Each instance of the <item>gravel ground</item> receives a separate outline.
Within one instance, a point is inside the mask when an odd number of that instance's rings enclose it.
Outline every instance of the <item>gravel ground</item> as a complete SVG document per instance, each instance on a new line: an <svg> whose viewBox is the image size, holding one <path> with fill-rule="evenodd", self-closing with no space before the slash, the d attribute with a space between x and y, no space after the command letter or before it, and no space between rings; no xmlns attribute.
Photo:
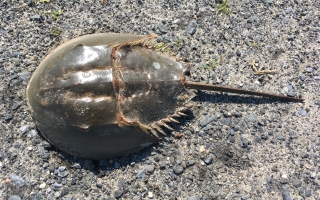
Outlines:
<svg viewBox="0 0 320 200"><path fill-rule="evenodd" d="M168 1L130 0L79 1L45 0L1 0L0 5L0 119L0 198L13 200L26 199L184 199L192 200L205 199L320 199L320 108L320 68L319 50L320 46L320 0L230 0L229 6L231 13L217 12L218 0L172 0ZM190 116L181 120L181 126L177 126L175 133L182 133L180 140L170 136L158 144L134 154L119 158L100 161L87 160L71 157L57 150L40 137L30 116L26 101L26 87L30 77L46 54L60 44L77 36L99 32L111 32L147 35L153 33L159 34L157 41L169 44L171 52L177 59L190 65L190 79L192 80L283 94L301 96L306 99L304 103L289 103L266 99L209 92L196 92L198 96L191 101ZM251 65L254 59L258 69L279 70L278 74L271 77L264 75L255 75Z"/></svg>

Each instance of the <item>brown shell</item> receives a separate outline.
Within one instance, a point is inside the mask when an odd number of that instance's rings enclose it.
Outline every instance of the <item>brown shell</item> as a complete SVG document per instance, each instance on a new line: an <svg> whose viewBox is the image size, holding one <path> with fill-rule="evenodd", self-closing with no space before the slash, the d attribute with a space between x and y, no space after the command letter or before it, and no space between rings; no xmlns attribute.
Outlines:
<svg viewBox="0 0 320 200"><path fill-rule="evenodd" d="M156 35L144 36L106 33L82 36L67 42L52 51L42 62L33 75L28 85L27 92L28 103L32 110L33 119L44 137L55 146L66 153L79 157L94 159L102 159L120 156L135 152L159 140L158 134L165 134L163 128L172 129L165 123L172 122L179 123L178 118L184 115L186 96L191 97L184 89L200 89L269 97L289 101L303 101L303 99L221 86L190 82L183 77L185 67L167 57L162 56L147 48Z"/></svg>
<svg viewBox="0 0 320 200"><path fill-rule="evenodd" d="M185 108L178 98L186 92L181 82L185 68L179 63L158 54L138 44L145 44L154 37L107 33L82 36L68 41L52 51L42 62L33 75L29 83L27 91L28 103L32 110L33 119L44 137L51 143L59 149L74 156L95 159L102 159L125 155L139 150L159 140L157 135L164 130L160 127L168 127L166 122L175 121L174 117L178 117Z"/></svg>

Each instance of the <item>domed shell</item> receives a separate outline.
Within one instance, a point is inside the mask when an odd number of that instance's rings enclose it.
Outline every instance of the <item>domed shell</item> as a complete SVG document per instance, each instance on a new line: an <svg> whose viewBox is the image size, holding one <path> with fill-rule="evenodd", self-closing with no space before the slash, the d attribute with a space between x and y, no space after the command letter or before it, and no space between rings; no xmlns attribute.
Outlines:
<svg viewBox="0 0 320 200"><path fill-rule="evenodd" d="M39 130L48 141L59 149L74 156L92 159L102 159L120 156L135 152L159 140L158 134L163 131L161 127L168 127L166 122L175 121L174 117L179 116L180 111L184 108L180 96L185 94L185 90L181 82L185 68L181 64L142 46L152 38L144 36L105 33L99 34L86 35L71 40L54 49L41 63L34 73L28 85L27 92L28 103L32 111L32 116Z"/></svg>

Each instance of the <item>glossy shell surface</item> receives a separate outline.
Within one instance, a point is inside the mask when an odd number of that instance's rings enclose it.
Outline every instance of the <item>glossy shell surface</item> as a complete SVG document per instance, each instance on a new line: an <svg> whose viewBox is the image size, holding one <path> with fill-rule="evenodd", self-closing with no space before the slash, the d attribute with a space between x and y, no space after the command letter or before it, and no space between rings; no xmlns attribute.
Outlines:
<svg viewBox="0 0 320 200"><path fill-rule="evenodd" d="M181 81L185 69L181 64L170 59L140 45L135 45L135 41L144 41L145 36L106 33L81 36L71 40L54 49L41 63L34 73L29 83L27 91L28 103L32 111L32 116L39 130L48 141L59 149L74 156L95 159L102 159L120 156L135 152L159 140L155 133L159 133L161 126L166 126L165 122L170 122L184 104L179 98L186 93Z"/></svg>

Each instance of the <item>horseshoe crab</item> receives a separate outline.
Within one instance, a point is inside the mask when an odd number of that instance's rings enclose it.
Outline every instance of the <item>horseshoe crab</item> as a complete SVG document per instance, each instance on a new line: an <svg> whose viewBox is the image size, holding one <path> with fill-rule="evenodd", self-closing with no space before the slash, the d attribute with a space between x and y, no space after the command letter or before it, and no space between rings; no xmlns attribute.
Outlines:
<svg viewBox="0 0 320 200"><path fill-rule="evenodd" d="M74 156L92 159L102 159L120 156L135 152L153 143L157 142L160 138L159 134L166 134L163 128L172 130L168 123L172 122L179 123L179 117L186 116L183 112L187 109L185 96L189 96L186 89L202 89L271 97L289 100L302 101L302 99L212 85L190 82L183 76L186 69L183 65L146 48L155 35L143 36L109 33L86 35L71 40L54 49L41 63L34 73L28 85L27 92L28 104L32 111L32 115L37 127L45 138L53 145L59 149Z"/></svg>

